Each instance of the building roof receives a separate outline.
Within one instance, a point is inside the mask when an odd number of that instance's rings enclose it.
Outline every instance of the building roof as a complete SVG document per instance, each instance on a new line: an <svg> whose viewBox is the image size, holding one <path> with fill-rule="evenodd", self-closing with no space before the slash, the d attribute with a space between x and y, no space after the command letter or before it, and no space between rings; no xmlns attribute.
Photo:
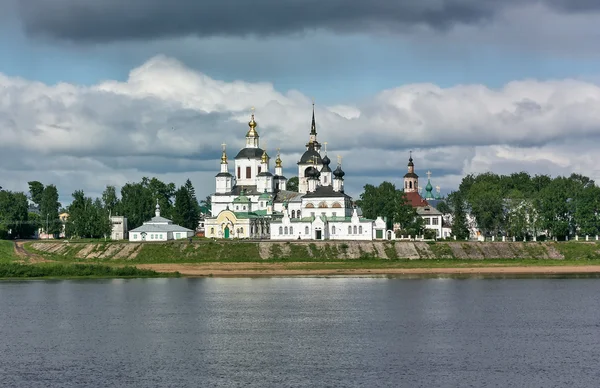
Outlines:
<svg viewBox="0 0 600 388"><path fill-rule="evenodd" d="M301 202L301 200L303 196L303 194L297 192L284 190L281 190L276 194L274 202L280 203L283 202Z"/></svg>
<svg viewBox="0 0 600 388"><path fill-rule="evenodd" d="M314 192L310 192L304 195L303 198L310 198L333 197L338 197L349 198L351 197L342 192L338 191L334 191L332 186L319 186Z"/></svg>
<svg viewBox="0 0 600 388"><path fill-rule="evenodd" d="M428 202L424 199L422 198L418 192L414 191L410 192L406 192L404 193L406 197L407 201L412 207L416 207L427 206Z"/></svg>
<svg viewBox="0 0 600 388"><path fill-rule="evenodd" d="M440 216L443 214L434 207L429 205L426 206L418 207L416 208L417 214L421 215L422 216L428 215L433 216Z"/></svg>
<svg viewBox="0 0 600 388"><path fill-rule="evenodd" d="M260 148L242 148L238 153L235 158L236 159L261 159L262 156L264 152L264 150Z"/></svg>
<svg viewBox="0 0 600 388"><path fill-rule="evenodd" d="M193 231L184 227L170 223L152 223L152 221L143 224L143 225L130 231L131 232L144 232L148 233L157 232L193 232ZM157 218L162 218L161 216Z"/></svg>
<svg viewBox="0 0 600 388"><path fill-rule="evenodd" d="M216 177L231 177L232 175L228 172L221 172L217 174Z"/></svg>

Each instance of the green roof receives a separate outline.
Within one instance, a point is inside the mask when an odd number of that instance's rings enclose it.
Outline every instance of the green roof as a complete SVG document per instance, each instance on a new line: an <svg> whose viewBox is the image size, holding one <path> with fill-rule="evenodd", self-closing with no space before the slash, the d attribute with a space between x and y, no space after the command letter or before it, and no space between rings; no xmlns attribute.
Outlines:
<svg viewBox="0 0 600 388"><path fill-rule="evenodd" d="M233 203L237 203L246 204L251 203L250 199L246 196L245 195L241 195L237 197L233 200Z"/></svg>
<svg viewBox="0 0 600 388"><path fill-rule="evenodd" d="M266 200L271 199L271 195L270 194L266 192L266 188L264 193L263 193L259 196L259 200Z"/></svg>

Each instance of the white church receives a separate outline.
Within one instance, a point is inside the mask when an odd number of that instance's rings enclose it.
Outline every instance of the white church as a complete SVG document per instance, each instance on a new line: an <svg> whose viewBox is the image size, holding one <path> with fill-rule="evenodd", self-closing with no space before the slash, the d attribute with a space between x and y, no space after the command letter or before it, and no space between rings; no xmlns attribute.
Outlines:
<svg viewBox="0 0 600 388"><path fill-rule="evenodd" d="M205 219L205 236L211 238L243 238L285 240L364 240L383 239L385 235L385 221L380 217L374 220L363 218L352 204L352 198L344 193L344 179L345 173L342 169L340 156L338 157L337 166L333 172L330 166L331 162L325 150L321 156L321 145L317 140L314 106L309 140L304 153L297 163L299 181L298 192L286 190L287 180L283 174L282 161L278 151L276 161L274 174L270 172L270 158L265 150L260 148L259 134L256 129L257 125L253 113L248 124L249 128L246 134L246 146L235 156L233 175L229 170L229 164L225 146L223 145L220 171L216 176L216 192L211 196L212 204L211 216Z"/></svg>

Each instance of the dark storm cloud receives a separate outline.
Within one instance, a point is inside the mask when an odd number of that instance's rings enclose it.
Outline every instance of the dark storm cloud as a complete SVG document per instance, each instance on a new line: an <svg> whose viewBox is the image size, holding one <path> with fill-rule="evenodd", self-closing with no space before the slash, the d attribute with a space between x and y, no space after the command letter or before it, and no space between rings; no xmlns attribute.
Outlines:
<svg viewBox="0 0 600 388"><path fill-rule="evenodd" d="M137 39L142 40L155 38L191 35L203 36L238 36L253 35L264 36L302 32L306 30L323 29L348 33L377 29L401 29L417 25L427 25L435 29L444 29L457 24L471 24L493 19L503 8L539 2L532 0L304 0L129 0L19 0L19 8L25 29L31 34L75 41L105 42ZM580 11L600 8L600 2L593 0L545 0L548 6L566 11Z"/></svg>

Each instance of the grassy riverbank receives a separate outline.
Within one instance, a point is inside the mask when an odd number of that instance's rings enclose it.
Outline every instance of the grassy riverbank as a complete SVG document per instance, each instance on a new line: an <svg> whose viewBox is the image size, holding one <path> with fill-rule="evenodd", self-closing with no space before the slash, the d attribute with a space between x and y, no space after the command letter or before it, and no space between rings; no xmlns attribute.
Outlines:
<svg viewBox="0 0 600 388"><path fill-rule="evenodd" d="M47 263L31 264L9 263L0 263L0 279L17 278L131 278L172 277L177 277L181 274L177 272L159 273L151 269L142 269L131 266L124 267L93 264L63 264Z"/></svg>
<svg viewBox="0 0 600 388"><path fill-rule="evenodd" d="M567 242L563 243L547 242L510 243L494 242L384 242L328 241L321 242L225 241L196 240L159 243L99 242L34 241L17 243L16 250L11 251L5 243L0 246L8 258L0 262L17 261L37 267L47 266L39 276L102 276L106 277L127 276L157 276L161 273L180 273L185 276L277 276L300 275L347 275L420 273L424 274L463 273L579 273L600 272L600 244L593 242ZM122 268L132 266L145 270L152 270L156 273L118 273ZM89 265L85 268L62 268L50 269L52 265L62 265L68 266L82 264ZM13 270L27 277L26 273L37 273L33 269Z"/></svg>

